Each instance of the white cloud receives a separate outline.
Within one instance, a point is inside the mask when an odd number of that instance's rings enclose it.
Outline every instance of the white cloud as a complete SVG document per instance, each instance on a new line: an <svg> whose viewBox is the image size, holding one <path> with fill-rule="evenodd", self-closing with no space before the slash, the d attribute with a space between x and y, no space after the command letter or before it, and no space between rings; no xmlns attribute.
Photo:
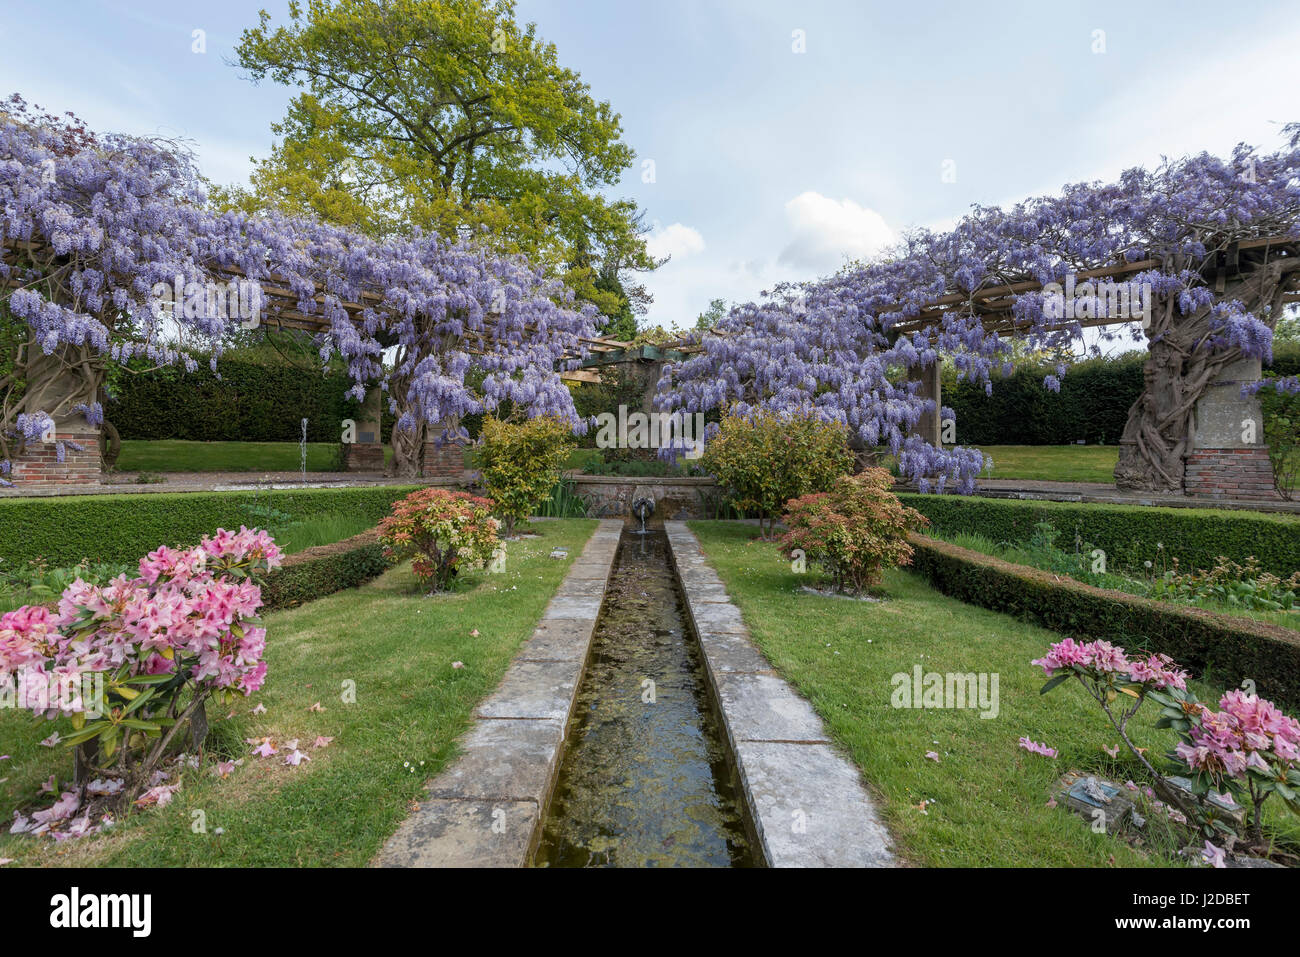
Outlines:
<svg viewBox="0 0 1300 957"><path fill-rule="evenodd" d="M786 216L794 236L780 254L779 261L786 265L824 272L838 268L846 259L862 259L870 257L895 241L895 234L880 214L849 199L834 200L813 191L806 191L785 203Z"/></svg>
<svg viewBox="0 0 1300 957"><path fill-rule="evenodd" d="M678 222L657 230L647 238L647 251L656 258L671 256L675 261L704 251L705 243L701 234L695 229Z"/></svg>

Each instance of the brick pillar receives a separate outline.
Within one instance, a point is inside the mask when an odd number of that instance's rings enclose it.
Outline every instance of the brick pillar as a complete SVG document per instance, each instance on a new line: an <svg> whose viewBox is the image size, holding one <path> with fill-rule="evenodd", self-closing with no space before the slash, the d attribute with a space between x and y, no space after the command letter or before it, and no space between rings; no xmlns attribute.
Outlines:
<svg viewBox="0 0 1300 957"><path fill-rule="evenodd" d="M423 449L421 475L427 478L436 478L461 480L465 469L464 446L457 441L451 440L441 445L436 441L444 429L455 430L459 425L443 422L429 427L427 431L428 438L424 444Z"/></svg>
<svg viewBox="0 0 1300 957"><path fill-rule="evenodd" d="M346 471L367 472L383 472L385 468L385 457L382 439L381 424L383 391L376 386L367 389L366 395L354 424L355 428L354 441L344 443L344 467Z"/></svg>
<svg viewBox="0 0 1300 957"><path fill-rule="evenodd" d="M1191 446L1185 457L1184 492L1195 497L1270 500L1277 499L1276 487L1263 434L1263 417L1257 396L1241 397L1242 386L1258 380L1261 374L1260 359L1242 359L1224 368L1195 405Z"/></svg>
<svg viewBox="0 0 1300 957"><path fill-rule="evenodd" d="M940 411L942 404L940 371L941 367L940 360L936 359L934 363L926 367L908 367L908 380L922 382L917 394L920 398L934 399L935 409L922 415L913 432L930 444L938 447L942 446L941 433Z"/></svg>
<svg viewBox="0 0 1300 957"><path fill-rule="evenodd" d="M72 486L98 485L101 479L100 427L89 425L81 412L54 415L54 431L47 442L30 443L22 453L13 455L10 479L17 491L54 491ZM44 355L36 344L30 344L27 373L28 387L33 393L39 392L48 409L93 401L98 391L97 384L90 388L84 379L68 374L57 358ZM59 462L58 445L63 442L63 460Z"/></svg>

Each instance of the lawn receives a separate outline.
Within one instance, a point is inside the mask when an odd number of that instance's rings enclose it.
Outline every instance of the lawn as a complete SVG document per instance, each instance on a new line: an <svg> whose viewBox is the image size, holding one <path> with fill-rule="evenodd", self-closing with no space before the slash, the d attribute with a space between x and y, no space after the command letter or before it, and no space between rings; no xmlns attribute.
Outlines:
<svg viewBox="0 0 1300 957"><path fill-rule="evenodd" d="M1120 743L1098 708L1078 686L1068 685L1040 697L1044 673L1031 663L1058 637L1043 629L950 599L906 571L888 571L880 592L885 602L871 603L808 594L773 546L756 541L753 526L721 522L690 522L760 647L779 672L807 697L880 799L886 820L906 861L927 866L1161 866L1171 859L1092 832L1082 820L1047 804L1056 780L1069 769L1084 769L1120 781L1142 781L1142 767L1121 750L1115 761L1102 750ZM911 674L917 664L926 672L999 675L997 717L982 718L977 710L904 709L891 707L894 674ZM1172 732L1155 730L1149 704L1130 724L1130 736L1155 756L1175 742ZM1060 750L1055 760L1031 754L1017 746L1022 735ZM1148 815L1151 835L1165 829L1154 812ZM1292 839L1300 841L1300 830L1292 819L1283 823ZM931 750L939 755L938 763L925 757Z"/></svg>
<svg viewBox="0 0 1300 957"><path fill-rule="evenodd" d="M174 440L123 440L117 470L123 472L259 472L296 471L301 468L301 449L297 442L205 442ZM307 471L339 471L339 443L307 443ZM392 448L386 448L386 459L391 460Z"/></svg>
<svg viewBox="0 0 1300 957"><path fill-rule="evenodd" d="M1005 446L984 446L979 449L993 459L993 468L982 473L982 478L1035 480L1069 482L1114 483L1113 475L1118 459L1118 446L1022 446L1009 445Z"/></svg>
<svg viewBox="0 0 1300 957"><path fill-rule="evenodd" d="M597 523L588 519L534 523L540 536L510 543L504 574L467 574L454 592L431 599L420 593L407 566L396 567L371 584L266 616L269 675L264 691L235 705L233 718L214 721L203 768L186 772L184 786L167 807L137 813L104 835L61 843L0 833L0 857L16 858L17 865L108 866L365 866L421 795L423 782L447 764L476 704L496 686L518 647L529 635L568 568ZM33 727L29 716L8 712L0 716L0 753L12 756L0 768L0 820L8 820L16 807L32 808L40 782L54 771L65 785L71 774L71 758L64 749L49 750L36 743L50 730ZM293 768L277 757L255 758L244 739L267 736L280 748L287 739L299 738L312 761ZM241 757L245 762L223 781L212 774L212 761L222 757ZM348 681L355 683L355 704L343 703L340 692ZM206 814L207 835L192 831L196 811ZM548 552L557 545L568 547L569 559L551 559ZM311 748L318 735L335 739L326 748ZM251 714L258 702L266 705L266 714Z"/></svg>

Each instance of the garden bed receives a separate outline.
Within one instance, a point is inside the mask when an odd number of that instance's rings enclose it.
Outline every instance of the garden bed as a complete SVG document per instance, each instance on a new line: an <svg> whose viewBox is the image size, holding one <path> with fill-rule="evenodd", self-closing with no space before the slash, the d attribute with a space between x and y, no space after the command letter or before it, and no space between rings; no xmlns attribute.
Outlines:
<svg viewBox="0 0 1300 957"><path fill-rule="evenodd" d="M90 866L365 866L422 794L425 781L446 764L477 703L495 687L519 645L528 637L574 558L550 559L550 549L561 545L577 556L596 522L578 520L544 523L538 537L510 544L510 561L503 573L474 572L461 577L453 592L428 599L405 565L362 587L266 616L268 679L261 693L236 703L230 718L215 712L201 767L183 772L183 785L168 805L132 815L102 835L59 843L0 833L0 858L14 858L19 865ZM71 756L64 748L46 749L26 713L0 712L0 753L12 756L0 768L0 821L36 802L37 788L53 771L63 783L71 777ZM298 739L311 760L293 768L277 757L253 758L246 740L268 738L282 748L285 740ZM224 780L212 772L218 759L243 760ZM195 811L204 811L207 833L194 833ZM355 704L341 700L349 688L355 689ZM318 749L309 746L319 737L331 740ZM264 715L252 712L258 702L266 706Z"/></svg>
<svg viewBox="0 0 1300 957"><path fill-rule="evenodd" d="M1041 627L946 597L913 572L889 570L877 594L889 600L879 603L844 602L802 592L807 576L797 576L773 546L754 540L755 527L738 523L692 522L691 526L742 613L756 643L780 673L809 700L882 799L887 823L905 860L928 866L1166 866L1180 862L1169 854L1091 832L1087 823L1049 803L1064 772L1077 769L1112 780L1143 783L1141 766L1121 749L1115 759L1106 750L1119 744L1090 699L1060 690L1042 697L1043 671L1029 663L1060 637ZM910 676L919 665L923 672L999 675L997 715L984 719L976 709L894 708L891 701L896 675ZM1154 708L1142 710L1129 726L1130 734L1155 757L1177 741L1172 731L1156 729ZM1300 829L1291 815L1274 807L1266 810L1266 822L1293 843L1300 842ZM1058 749L1055 759L1027 752L1017 744L1022 736ZM1197 683L1203 698L1216 698L1223 690Z"/></svg>

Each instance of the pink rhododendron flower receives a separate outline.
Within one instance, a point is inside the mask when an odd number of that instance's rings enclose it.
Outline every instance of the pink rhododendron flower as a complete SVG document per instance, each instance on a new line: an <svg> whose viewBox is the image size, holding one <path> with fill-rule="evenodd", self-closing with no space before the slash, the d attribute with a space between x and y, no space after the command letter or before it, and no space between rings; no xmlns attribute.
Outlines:
<svg viewBox="0 0 1300 957"><path fill-rule="evenodd" d="M268 757L278 753L277 749L272 744L269 738L258 747L253 750L254 754L260 757Z"/></svg>
<svg viewBox="0 0 1300 957"><path fill-rule="evenodd" d="M1202 858L1204 862L1215 868L1226 868L1225 851L1207 840L1204 848L1201 852Z"/></svg>
<svg viewBox="0 0 1300 957"><path fill-rule="evenodd" d="M309 755L295 748L290 753L285 756L284 762L286 765L299 766L302 762L311 760Z"/></svg>
<svg viewBox="0 0 1300 957"><path fill-rule="evenodd" d="M318 736L315 740L313 747L317 749L327 747L335 738L328 736Z"/></svg>

